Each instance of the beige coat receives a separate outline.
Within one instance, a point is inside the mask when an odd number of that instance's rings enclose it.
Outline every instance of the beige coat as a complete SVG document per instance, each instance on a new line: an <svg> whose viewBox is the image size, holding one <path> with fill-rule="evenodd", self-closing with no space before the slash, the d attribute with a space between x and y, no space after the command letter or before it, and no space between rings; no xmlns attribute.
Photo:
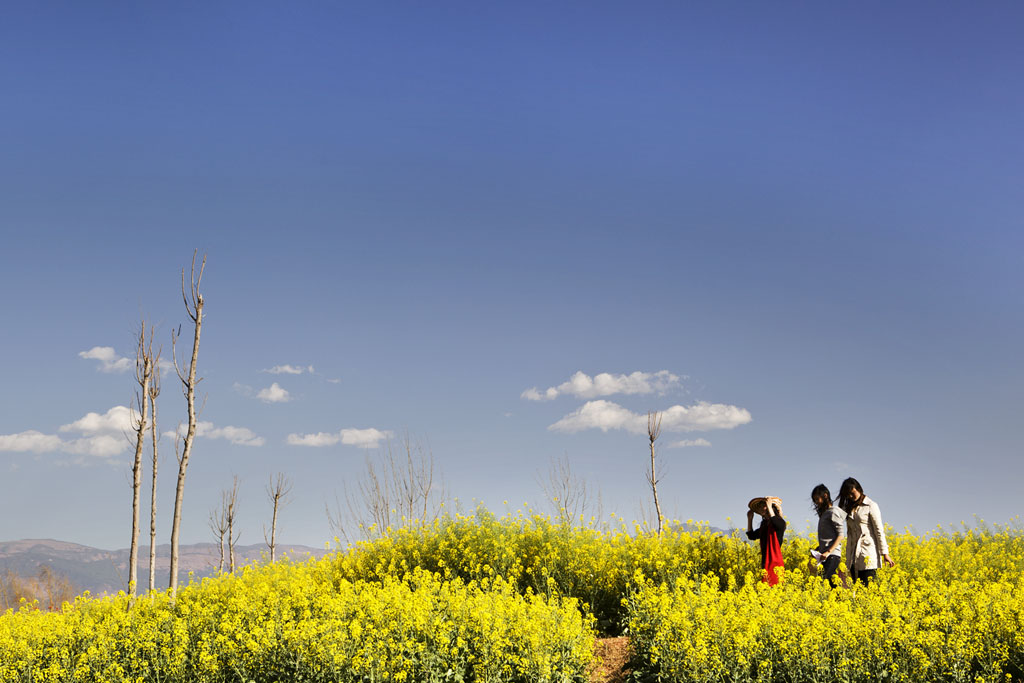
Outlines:
<svg viewBox="0 0 1024 683"><path fill-rule="evenodd" d="M847 516L846 562L847 568L859 570L878 569L881 565L883 555L888 555L889 551L880 510L877 504L865 495L860 504Z"/></svg>

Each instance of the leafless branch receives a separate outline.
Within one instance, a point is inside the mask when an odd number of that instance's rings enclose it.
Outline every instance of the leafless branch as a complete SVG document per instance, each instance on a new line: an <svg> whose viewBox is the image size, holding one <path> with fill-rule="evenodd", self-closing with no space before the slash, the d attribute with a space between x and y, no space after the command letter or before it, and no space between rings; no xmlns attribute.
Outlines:
<svg viewBox="0 0 1024 683"><path fill-rule="evenodd" d="M657 518L657 531L660 537L662 531L663 519L657 491L657 485L659 481L656 471L656 459L655 442L659 438L661 430L662 414L656 411L652 412L648 412L648 433L650 448L650 467L646 474L648 483L651 488L653 496L655 511Z"/></svg>
<svg viewBox="0 0 1024 683"><path fill-rule="evenodd" d="M573 470L567 454L559 458L551 458L547 472L536 474L536 479L544 494L546 503L553 511L556 517L564 524L570 524L589 514L599 521L603 513L600 491L594 492L588 482Z"/></svg>
<svg viewBox="0 0 1024 683"><path fill-rule="evenodd" d="M228 530L226 507L224 495L222 491L222 500L219 506L212 509L209 514L208 525L217 540L218 547L220 552L219 557L218 573L224 572L225 558L225 540Z"/></svg>
<svg viewBox="0 0 1024 683"><path fill-rule="evenodd" d="M142 476L142 454L145 440L148 412L148 397L153 370L152 329L147 337L147 325L143 319L138 336L135 377L138 385L133 403L138 409L138 416L131 412L131 423L135 433L135 449L132 473L133 477L132 528L129 555L129 564L128 593L133 599L137 591L138 546L140 530L140 507Z"/></svg>
<svg viewBox="0 0 1024 683"><path fill-rule="evenodd" d="M153 358L153 370L149 388L148 396L152 418L151 423L152 456L151 479L150 541L149 548L149 578L148 587L150 591L155 590L156 543L157 485L157 478L159 462L158 451L157 404L156 400L159 396L161 387L160 369L160 357L163 349L159 347Z"/></svg>
<svg viewBox="0 0 1024 683"><path fill-rule="evenodd" d="M197 278L196 273L196 261L197 251L194 251L191 267L190 286L187 293L185 289L184 268L181 276L182 294L187 314L193 323L193 341L191 357L186 376L177 361L176 349L173 354L175 367L185 395L188 418L187 430L181 443L182 449L178 457L179 469L176 488L175 503L172 521L170 571L169 584L172 596L176 594L178 566L178 546L183 499L185 476L195 437L197 419L195 397L197 367L205 301L200 291L200 284L205 267L206 259L204 255ZM172 334L172 347L176 344L177 334Z"/></svg>
<svg viewBox="0 0 1024 683"><path fill-rule="evenodd" d="M222 505L225 511L228 536L229 568L229 573L233 573L235 569L235 546L241 533L235 534L235 523L237 511L239 479L237 475L233 475L231 488L223 492L223 500Z"/></svg>
<svg viewBox="0 0 1024 683"><path fill-rule="evenodd" d="M277 473L276 477L272 477L265 489L268 497L272 504L272 517L270 533L268 538L266 527L264 527L264 537L270 551L270 562L276 562L276 531L278 511L290 502L290 494L294 483L282 473Z"/></svg>
<svg viewBox="0 0 1024 683"><path fill-rule="evenodd" d="M413 443L407 433L401 443L401 452L396 452L395 445L389 440L383 450L375 456L367 456L364 474L351 489L346 483L343 503L336 498L334 511L327 505L328 521L334 533L351 543L362 537L373 537L385 533L387 529L419 521L430 522L441 514L447 495L443 480L435 465L433 454L420 443Z"/></svg>

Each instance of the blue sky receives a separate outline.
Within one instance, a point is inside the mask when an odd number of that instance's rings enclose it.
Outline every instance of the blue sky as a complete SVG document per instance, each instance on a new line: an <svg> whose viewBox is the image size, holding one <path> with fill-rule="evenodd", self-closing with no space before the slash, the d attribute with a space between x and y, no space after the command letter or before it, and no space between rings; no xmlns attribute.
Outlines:
<svg viewBox="0 0 1024 683"><path fill-rule="evenodd" d="M409 434L429 447L454 496L495 508L542 502L536 474L563 455L602 495L606 509L634 519L645 496L645 441L634 416L671 408L672 423L660 442L666 468L660 491L666 514L718 524L740 523L750 496L778 494L799 529L810 516L809 489L856 475L893 526L925 530L978 516L1003 524L1020 512L1024 251L1024 100L1020 5L591 3L511 3L185 3L164 7L103 3L33 3L7 8L0 30L0 163L3 311L0 408L0 539L48 537L111 548L128 546L130 525L129 452L116 430L117 409L132 399L132 374L117 371L142 317L156 324L167 356L171 331L185 320L178 279L196 247L209 258L204 282L207 316L200 354L206 435L198 439L188 473L182 542L210 540L205 518L234 473L240 477L242 543L259 543L269 512L262 486L278 470L295 480L295 500L282 512L281 538L317 546L331 538L324 509L379 451L373 433ZM165 438L158 538L167 542L176 462ZM169 375L158 410L167 430L184 417L184 401Z"/></svg>

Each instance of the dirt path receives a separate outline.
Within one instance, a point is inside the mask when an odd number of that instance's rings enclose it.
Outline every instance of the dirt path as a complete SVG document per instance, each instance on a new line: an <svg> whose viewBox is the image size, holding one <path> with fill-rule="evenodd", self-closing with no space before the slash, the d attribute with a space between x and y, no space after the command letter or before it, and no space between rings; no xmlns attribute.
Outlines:
<svg viewBox="0 0 1024 683"><path fill-rule="evenodd" d="M626 667L629 656L629 637L615 637L613 638L599 638L596 643L596 654L601 660L601 664L591 673L590 683L624 683L628 671Z"/></svg>

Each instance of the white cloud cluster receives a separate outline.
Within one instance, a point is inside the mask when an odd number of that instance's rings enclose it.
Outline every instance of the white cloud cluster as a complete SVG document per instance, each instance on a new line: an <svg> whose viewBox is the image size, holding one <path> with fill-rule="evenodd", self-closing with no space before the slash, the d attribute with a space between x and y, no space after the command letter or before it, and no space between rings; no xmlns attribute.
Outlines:
<svg viewBox="0 0 1024 683"><path fill-rule="evenodd" d="M47 434L34 430L8 435L0 435L0 451L43 453L63 453L107 459L120 454L129 448L128 440L125 436L132 428L130 410L124 406L115 406L103 414L91 412L79 419L60 427L58 431L71 436L64 438L55 434Z"/></svg>
<svg viewBox="0 0 1024 683"><path fill-rule="evenodd" d="M301 434L292 433L287 436L286 442L291 445L295 445L313 447L322 447L335 445L340 442L341 438L340 432L318 432L313 434Z"/></svg>
<svg viewBox="0 0 1024 683"><path fill-rule="evenodd" d="M170 372L174 370L175 368L173 360L164 357L160 357L157 361L157 365L161 376L166 376Z"/></svg>
<svg viewBox="0 0 1024 683"><path fill-rule="evenodd" d="M689 440L688 439L677 441L669 444L669 448L703 447L711 447L711 442L703 438Z"/></svg>
<svg viewBox="0 0 1024 683"><path fill-rule="evenodd" d="M132 370L135 366L135 359L132 357L118 356L113 347L105 346L96 346L86 351L79 352L79 357L86 359L95 360L99 362L97 369L102 372L109 373L123 373ZM165 376L175 368L171 358L160 357L156 362L161 376Z"/></svg>
<svg viewBox="0 0 1024 683"><path fill-rule="evenodd" d="M272 374L284 374L299 375L305 373L314 374L314 368L312 365L304 366L285 364L283 365L278 365L263 371Z"/></svg>
<svg viewBox="0 0 1024 683"><path fill-rule="evenodd" d="M250 386L236 382L232 387L236 392L246 397L254 397L266 403L282 403L291 401L293 398L290 392L285 389L275 382L269 387L257 390Z"/></svg>
<svg viewBox="0 0 1024 683"><path fill-rule="evenodd" d="M120 434L132 430L132 424L131 411L126 406L115 406L102 415L94 412L89 412L83 417L73 422L59 427L60 432L79 432L87 434L114 433Z"/></svg>
<svg viewBox="0 0 1024 683"><path fill-rule="evenodd" d="M341 440L341 444L356 446L360 448L374 448L379 446L381 441L394 436L390 431L383 431L375 428L359 429L349 428L340 430Z"/></svg>
<svg viewBox="0 0 1024 683"><path fill-rule="evenodd" d="M99 361L99 370L107 373L122 372L126 372L134 366L134 362L132 358L118 356L113 347L103 346L96 346L86 351L79 352L79 357Z"/></svg>
<svg viewBox="0 0 1024 683"><path fill-rule="evenodd" d="M120 454L129 448L128 440L121 434L99 434L92 436L76 439L66 442L61 450L72 454L105 458L111 458Z"/></svg>
<svg viewBox="0 0 1024 683"><path fill-rule="evenodd" d="M19 433L6 435L0 435L0 451L44 453L60 450L63 442L59 436L45 434L35 430L30 430Z"/></svg>
<svg viewBox="0 0 1024 683"><path fill-rule="evenodd" d="M380 442L393 436L392 432L374 428L360 429L349 428L334 432L320 432L313 434L288 434L287 443L291 445L314 447L332 446L337 444L350 445L362 448L375 448L379 446Z"/></svg>
<svg viewBox="0 0 1024 683"><path fill-rule="evenodd" d="M605 432L612 429L620 429L637 434L644 434L647 430L647 415L635 413L616 403L604 400L587 401L582 407L548 427L549 430L574 433L588 429L600 429ZM748 410L731 405L700 402L691 406L675 405L661 412L663 430L680 432L730 429L750 422L752 418Z"/></svg>
<svg viewBox="0 0 1024 683"><path fill-rule="evenodd" d="M217 427L210 421L201 421L196 424L195 437L211 439L223 439L235 445L250 446L256 447L263 446L266 442L265 438L258 435L248 428L232 426ZM174 439L180 439L184 435L174 431L167 431L162 435Z"/></svg>
<svg viewBox="0 0 1024 683"><path fill-rule="evenodd" d="M254 446L261 446L265 444L265 438L256 435L252 430L247 428L231 426L215 427L213 423L208 421L204 422L198 422L196 426L196 436L199 437L213 439L224 439L235 445Z"/></svg>
<svg viewBox="0 0 1024 683"><path fill-rule="evenodd" d="M291 401L291 396L289 392L280 386L278 383L274 382L271 386L260 390L256 393L256 397L266 403L279 403Z"/></svg>
<svg viewBox="0 0 1024 683"><path fill-rule="evenodd" d="M542 391L535 387L526 390L521 394L521 398L536 401L552 400L561 395L569 395L585 399L589 399L617 394L663 394L678 387L681 378L665 370L652 373L637 371L628 375L622 374L599 373L592 378L579 370L565 382Z"/></svg>

